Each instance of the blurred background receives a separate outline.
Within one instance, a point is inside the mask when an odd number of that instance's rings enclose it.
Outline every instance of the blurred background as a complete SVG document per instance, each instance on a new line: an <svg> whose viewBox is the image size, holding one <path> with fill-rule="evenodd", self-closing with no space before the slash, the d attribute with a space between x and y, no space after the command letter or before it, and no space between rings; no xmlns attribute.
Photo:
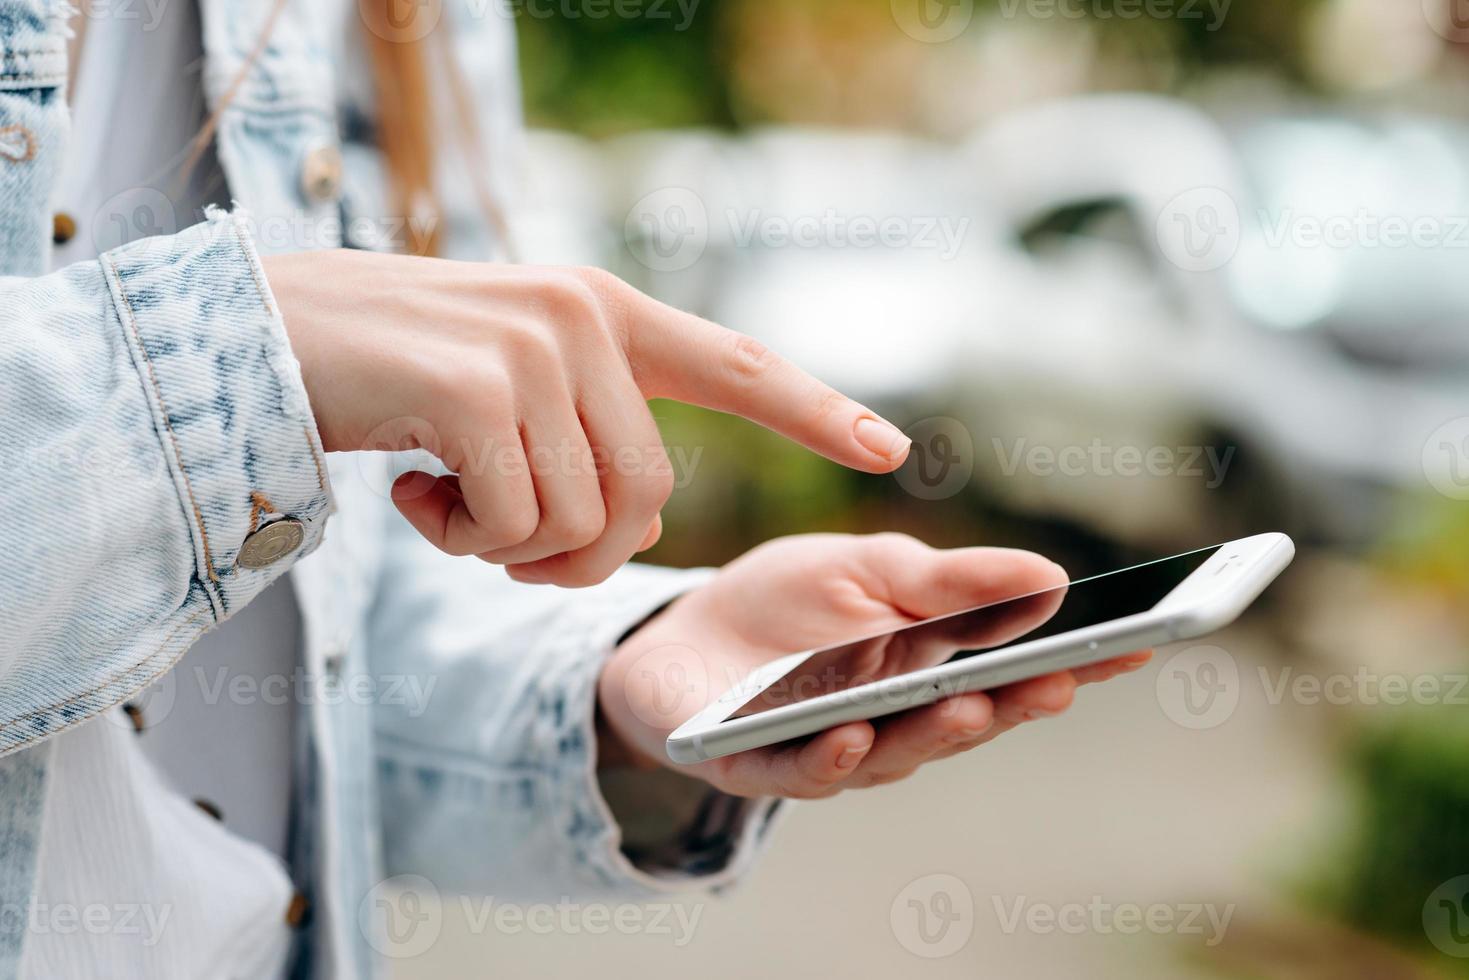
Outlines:
<svg viewBox="0 0 1469 980"><path fill-rule="evenodd" d="M1431 0L629 0L618 6L573 0L516 9L532 142L516 224L527 260L604 265L655 296L754 335L909 430L916 451L896 480L846 472L739 421L673 405L656 406L680 481L653 562L717 565L773 535L899 529L939 545L998 544L1036 549L1078 577L1268 529L1291 533L1300 550L1293 567L1235 627L1198 645L1164 648L1144 673L1080 693L1074 710L893 786L791 809L749 881L704 906L692 942L651 935L483 935L451 914L442 940L398 975L542 975L659 978L773 976L1403 978L1466 975L1469 971L1469 817L1469 108L1469 2Z"/></svg>

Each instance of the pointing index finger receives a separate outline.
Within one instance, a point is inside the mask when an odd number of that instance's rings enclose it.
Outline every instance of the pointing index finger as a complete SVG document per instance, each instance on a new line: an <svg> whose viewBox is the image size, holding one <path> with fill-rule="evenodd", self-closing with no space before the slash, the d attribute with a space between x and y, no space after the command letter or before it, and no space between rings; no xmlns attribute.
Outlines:
<svg viewBox="0 0 1469 980"><path fill-rule="evenodd" d="M626 349L633 372L646 398L664 397L738 415L786 437L838 463L864 472L887 473L902 465L912 440L878 415L821 382L754 339L640 295L627 310Z"/></svg>

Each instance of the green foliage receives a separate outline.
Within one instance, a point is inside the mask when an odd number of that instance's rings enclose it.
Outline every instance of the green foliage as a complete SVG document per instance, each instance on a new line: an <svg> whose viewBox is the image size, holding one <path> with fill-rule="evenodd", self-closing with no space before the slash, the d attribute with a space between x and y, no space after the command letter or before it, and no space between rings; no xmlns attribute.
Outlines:
<svg viewBox="0 0 1469 980"><path fill-rule="evenodd" d="M1428 942L1423 920L1425 903L1440 884L1469 872L1469 711L1461 703L1376 709L1382 712L1363 724L1346 742L1343 760L1356 796L1350 836L1333 849L1335 856L1313 894L1331 910L1350 923L1384 936L1453 972L1469 975L1469 960L1445 957ZM1376 565L1405 585L1425 593L1435 593L1460 606L1469 590L1469 507L1431 494L1406 497L1375 551ZM1466 638L1464 662L1469 665L1469 642ZM1445 695L1455 694L1452 684L1445 684Z"/></svg>
<svg viewBox="0 0 1469 980"><path fill-rule="evenodd" d="M720 66L718 31L720 0L699 0L686 27L677 3L642 0L641 7L661 15L644 17L520 15L517 19L521 49L521 70L529 119L532 124L576 131L592 136L605 136L639 129L732 124L727 78Z"/></svg>
<svg viewBox="0 0 1469 980"><path fill-rule="evenodd" d="M657 561L680 565L718 563L729 560L758 542L784 534L856 529L856 510L869 478L845 469L744 420L669 401L658 401L652 405L680 486L664 513L664 539L653 557Z"/></svg>
<svg viewBox="0 0 1469 980"><path fill-rule="evenodd" d="M1423 924L1424 904L1438 886L1469 871L1469 712L1459 705L1397 710L1353 738L1345 760L1358 797L1354 831L1318 893L1332 911L1348 922L1384 936L1409 949L1458 972L1469 973L1469 961L1442 956L1428 941Z"/></svg>
<svg viewBox="0 0 1469 980"><path fill-rule="evenodd" d="M1459 598L1461 606L1468 605L1461 598L1469 595L1469 504L1426 493L1404 499L1379 549L1379 563L1390 573L1411 586ZM1466 624L1469 625L1469 608L1463 608Z"/></svg>
<svg viewBox="0 0 1469 980"><path fill-rule="evenodd" d="M693 126L724 128L763 121L736 113L736 67L755 47L776 46L801 51L810 39L791 24L814 25L830 38L841 38L846 52L884 48L893 44L914 46L921 59L942 59L948 45L927 45L901 36L887 0L559 0L555 3L515 1L528 115L532 124L603 136L641 129ZM1291 75L1300 61L1302 23L1318 0L1272 0L1256 3L1204 0L979 0L972 23L952 45L975 44L988 23L1024 17L1052 23L1089 15L1106 41L1171 61L1180 69L1169 76L1182 80L1199 67L1225 63L1266 64ZM841 85L846 72L812 52L809 75L793 84L820 87ZM1187 12L1187 16L1145 16L1147 9Z"/></svg>

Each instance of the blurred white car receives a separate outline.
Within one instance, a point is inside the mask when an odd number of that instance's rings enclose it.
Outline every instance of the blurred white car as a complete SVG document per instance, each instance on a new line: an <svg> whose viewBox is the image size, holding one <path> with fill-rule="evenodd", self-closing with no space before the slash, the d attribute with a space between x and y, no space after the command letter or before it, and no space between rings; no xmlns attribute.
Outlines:
<svg viewBox="0 0 1469 980"><path fill-rule="evenodd" d="M935 412L953 416L968 430L986 489L1019 506L1072 515L1129 539L1166 538L1195 523L1216 487L1204 458L1185 482L1122 478L1096 455L1148 449L1182 467L1206 431L1238 439L1254 473L1275 472L1291 492L1304 525L1328 534L1353 534L1387 488L1469 485L1469 421L1458 444L1454 420L1469 417L1469 225L1457 243L1456 215L1469 216L1469 137L1447 124L1405 119L1374 123L1262 117L1228 134L1201 112L1174 99L1113 95L1054 102L998 120L958 148L889 134L769 129L737 138L700 132L655 133L595 145L556 133L533 137L530 205L521 222L530 259L605 264L657 296L763 339L836 386L886 408L901 423ZM1085 465L1067 473L1027 464L1036 448L1074 451ZM1058 214L1092 216L1069 235L1027 235ZM1404 225L1404 242L1382 237Z"/></svg>

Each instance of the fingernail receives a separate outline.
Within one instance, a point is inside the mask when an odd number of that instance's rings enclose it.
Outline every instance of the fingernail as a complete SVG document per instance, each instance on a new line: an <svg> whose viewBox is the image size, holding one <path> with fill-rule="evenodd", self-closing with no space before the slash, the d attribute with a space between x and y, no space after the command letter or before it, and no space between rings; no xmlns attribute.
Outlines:
<svg viewBox="0 0 1469 980"><path fill-rule="evenodd" d="M943 741L949 744L962 744L968 742L973 741L983 735L986 729L966 729L946 735Z"/></svg>
<svg viewBox="0 0 1469 980"><path fill-rule="evenodd" d="M863 417L856 422L854 428L854 437L864 448L877 455L890 460L899 458L911 443L910 439L888 422L872 417Z"/></svg>
<svg viewBox="0 0 1469 980"><path fill-rule="evenodd" d="M519 568L515 568L511 573L512 578L524 584L545 584L547 580L539 571L531 569Z"/></svg>
<svg viewBox="0 0 1469 980"><path fill-rule="evenodd" d="M865 755L870 748L870 744L859 748L847 748L840 754L836 762L837 768L846 769L854 767Z"/></svg>
<svg viewBox="0 0 1469 980"><path fill-rule="evenodd" d="M1026 711L1024 714L1025 719L1031 721L1060 716L1061 712L1038 708L1034 708Z"/></svg>

